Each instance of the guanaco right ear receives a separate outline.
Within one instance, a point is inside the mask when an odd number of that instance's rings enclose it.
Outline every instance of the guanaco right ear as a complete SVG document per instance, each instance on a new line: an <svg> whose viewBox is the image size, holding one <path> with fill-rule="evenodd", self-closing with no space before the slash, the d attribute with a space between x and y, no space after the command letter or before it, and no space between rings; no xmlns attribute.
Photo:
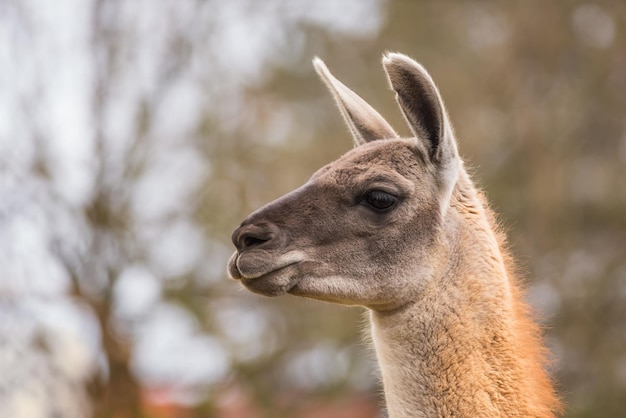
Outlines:
<svg viewBox="0 0 626 418"><path fill-rule="evenodd" d="M330 72L322 60L316 57L313 62L316 71L327 87L333 96L357 146L374 140L399 138L397 134L384 118L374 109L358 95L334 77Z"/></svg>
<svg viewBox="0 0 626 418"><path fill-rule="evenodd" d="M427 149L428 156L434 165L446 165L454 160L458 160L458 153L452 129L439 92L434 82L426 70L419 64L405 55L397 53L386 53L383 58L383 66L387 74L391 87L396 93L396 99L415 137L424 144Z"/></svg>

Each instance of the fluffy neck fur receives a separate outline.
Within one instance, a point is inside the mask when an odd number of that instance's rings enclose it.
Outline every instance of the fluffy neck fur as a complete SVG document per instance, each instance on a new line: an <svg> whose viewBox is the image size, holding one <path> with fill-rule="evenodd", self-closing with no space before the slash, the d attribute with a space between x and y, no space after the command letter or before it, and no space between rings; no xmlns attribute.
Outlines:
<svg viewBox="0 0 626 418"><path fill-rule="evenodd" d="M464 417L505 416L552 417L560 407L545 371L545 353L540 342L540 332L530 318L519 287L507 270L507 262L502 252L491 213L464 174L455 189L447 221L456 223L442 244L442 251L448 251L447 263L441 269L429 288L415 301L394 312L371 312L372 334L382 374L388 411L391 418L460 416Z"/></svg>

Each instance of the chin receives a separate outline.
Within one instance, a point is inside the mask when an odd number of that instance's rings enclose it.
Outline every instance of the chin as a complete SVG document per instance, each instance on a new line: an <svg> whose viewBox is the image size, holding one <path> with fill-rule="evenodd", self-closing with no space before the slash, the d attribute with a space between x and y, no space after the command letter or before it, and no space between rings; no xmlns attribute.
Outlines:
<svg viewBox="0 0 626 418"><path fill-rule="evenodd" d="M280 296L288 293L292 286L291 282L288 280L283 280L264 276L259 278L249 279L242 279L241 282L244 287L253 292L264 296L273 297Z"/></svg>
<svg viewBox="0 0 626 418"><path fill-rule="evenodd" d="M298 282L298 265L292 264L269 272L260 276L252 278L247 278L238 271L236 278L239 279L243 286L255 293L270 297L280 296L289 292Z"/></svg>

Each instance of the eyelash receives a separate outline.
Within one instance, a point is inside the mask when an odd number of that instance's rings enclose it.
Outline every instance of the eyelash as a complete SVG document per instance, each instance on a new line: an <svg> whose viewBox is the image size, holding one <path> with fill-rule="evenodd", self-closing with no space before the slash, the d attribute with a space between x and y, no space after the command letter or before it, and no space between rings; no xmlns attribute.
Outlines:
<svg viewBox="0 0 626 418"><path fill-rule="evenodd" d="M363 196L361 202L371 209L377 212L382 213L389 211L395 207L398 201L397 197L387 192L380 190L374 190L367 191Z"/></svg>

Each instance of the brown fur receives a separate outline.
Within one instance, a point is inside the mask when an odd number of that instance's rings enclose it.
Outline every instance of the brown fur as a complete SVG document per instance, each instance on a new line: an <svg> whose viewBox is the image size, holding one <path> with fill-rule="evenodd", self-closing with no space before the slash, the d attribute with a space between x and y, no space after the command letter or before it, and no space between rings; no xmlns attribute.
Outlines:
<svg viewBox="0 0 626 418"><path fill-rule="evenodd" d="M546 352L541 343L539 328L531 319L504 245L504 240L482 195L475 189L459 157L453 132L437 88L426 71L411 59L399 54L388 54L382 61L401 109L415 137L402 140L376 111L333 76L319 59L315 61L316 69L334 96L358 146L313 175L305 185L252 213L232 235L237 249L229 261L229 274L249 289L268 296L289 294L349 305L362 305L370 309L371 333L381 371L390 417L489 416L520 416L551 417L561 409L545 369Z"/></svg>

